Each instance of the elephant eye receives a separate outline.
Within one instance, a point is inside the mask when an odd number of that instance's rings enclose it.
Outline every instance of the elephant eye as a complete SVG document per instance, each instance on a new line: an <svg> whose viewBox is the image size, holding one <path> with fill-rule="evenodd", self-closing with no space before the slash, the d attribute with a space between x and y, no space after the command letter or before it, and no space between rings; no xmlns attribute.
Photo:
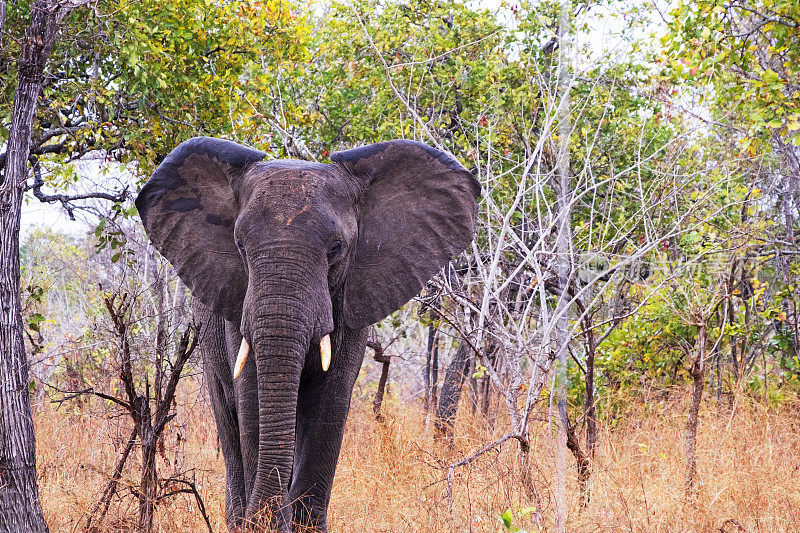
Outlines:
<svg viewBox="0 0 800 533"><path fill-rule="evenodd" d="M340 240L336 240L330 245L328 253L328 257L331 258L337 255L341 251L342 247L342 241Z"/></svg>
<svg viewBox="0 0 800 533"><path fill-rule="evenodd" d="M237 246L239 250L243 257L245 255L245 251L243 246L241 242L237 239L235 239L236 246Z"/></svg>

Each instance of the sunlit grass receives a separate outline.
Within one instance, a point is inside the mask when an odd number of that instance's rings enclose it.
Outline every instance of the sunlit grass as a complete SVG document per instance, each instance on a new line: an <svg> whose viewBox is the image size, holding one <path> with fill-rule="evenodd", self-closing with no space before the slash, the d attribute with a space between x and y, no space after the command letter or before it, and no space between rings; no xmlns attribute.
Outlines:
<svg viewBox="0 0 800 533"><path fill-rule="evenodd" d="M614 428L603 423L591 483L591 502L581 510L573 461L569 473L569 531L797 531L800 527L800 411L789 407L769 411L744 401L735 411L709 403L703 405L698 446L699 488L691 504L684 499L684 402L676 402L618 421ZM446 466L503 433L503 420L496 420L494 431L479 417L471 417L468 407L462 406L454 449L433 440L433 426L418 407L388 403L385 407L386 423L375 423L369 404L354 403L336 476L328 528L335 532L385 531L502 531L500 516L511 507L515 526L536 531L531 512L520 518L520 513L534 504L520 482L517 443L510 442L454 473L451 504L447 497ZM52 531L81 531L118 458L116 452L130 433L128 419L108 417L98 403L79 411L56 410L51 404L38 404L36 415L39 480L46 517ZM196 387L186 387L177 419L170 425L159 464L162 477L181 471L198 484L215 531L224 531L224 470L211 413L199 397ZM553 502L552 440L542 412L533 430L533 477L542 504L543 530L552 530ZM138 509L131 485L138 480L138 458L135 454L99 531L117 531L135 528ZM204 531L206 527L191 496L183 495L167 499L157 510L155 531Z"/></svg>

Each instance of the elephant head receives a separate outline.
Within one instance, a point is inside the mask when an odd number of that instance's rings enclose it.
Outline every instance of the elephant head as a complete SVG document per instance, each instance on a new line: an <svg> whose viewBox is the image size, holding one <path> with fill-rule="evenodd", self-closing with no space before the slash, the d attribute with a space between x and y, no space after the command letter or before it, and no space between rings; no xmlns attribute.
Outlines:
<svg viewBox="0 0 800 533"><path fill-rule="evenodd" d="M287 485L292 473L297 396L301 373L337 366L336 340L325 362L327 336L344 327L354 330L366 327L393 312L421 290L425 283L472 240L481 186L453 157L419 142L403 140L384 142L333 154L331 165L289 160L261 162L266 154L228 141L211 138L195 138L181 144L168 155L139 194L136 204L147 232L155 247L172 263L194 297L218 315L240 326L244 348L255 361L258 403L258 462L252 491L247 502L248 515L272 499L287 500Z"/></svg>

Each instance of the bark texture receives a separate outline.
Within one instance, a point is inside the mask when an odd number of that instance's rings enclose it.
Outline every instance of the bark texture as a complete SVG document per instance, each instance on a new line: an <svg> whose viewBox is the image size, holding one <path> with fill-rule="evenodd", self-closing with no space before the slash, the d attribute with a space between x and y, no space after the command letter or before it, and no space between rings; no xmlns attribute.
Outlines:
<svg viewBox="0 0 800 533"><path fill-rule="evenodd" d="M368 342L366 345L374 350L374 360L382 364L382 368L377 390L373 402L373 411L376 420L380 422L384 420L381 410L382 402L385 395L385 391L388 380L389 367L391 360L391 356L385 354L383 346L377 342Z"/></svg>
<svg viewBox="0 0 800 533"><path fill-rule="evenodd" d="M19 238L22 198L27 175L27 165L33 121L44 78L43 73L56 36L59 24L66 12L52 0L36 0L31 7L31 23L23 40L19 62L17 87L15 92L5 174L0 185L0 532L39 532L48 530L43 517L36 477L35 440L28 385L28 365L23 339L23 325L21 316Z"/></svg>
<svg viewBox="0 0 800 533"><path fill-rule="evenodd" d="M699 411L703 393L705 378L705 362L707 334L705 324L698 325L697 352L691 364L690 373L693 379L691 400L687 419L686 432L686 462L687 466L685 490L687 498L691 498L695 491L697 472L696 443L699 420Z"/></svg>
<svg viewBox="0 0 800 533"><path fill-rule="evenodd" d="M469 371L471 359L471 351L468 343L462 341L447 368L439 399L436 415L435 432L437 438L445 437L452 440L453 436L453 428L461 395L462 387Z"/></svg>
<svg viewBox="0 0 800 533"><path fill-rule="evenodd" d="M437 403L438 373L438 338L439 328L435 321L438 319L438 302L434 301L431 305L429 312L429 316L430 324L428 330L427 351L425 377L425 397L424 402L425 410L429 412L433 410Z"/></svg>

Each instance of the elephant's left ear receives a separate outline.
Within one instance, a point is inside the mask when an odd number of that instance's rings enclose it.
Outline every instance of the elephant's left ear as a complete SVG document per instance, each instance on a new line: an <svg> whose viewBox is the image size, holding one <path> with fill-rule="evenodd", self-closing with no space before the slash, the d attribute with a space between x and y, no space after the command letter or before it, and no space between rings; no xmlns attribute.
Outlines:
<svg viewBox="0 0 800 533"><path fill-rule="evenodd" d="M175 268L182 281L189 287L193 296L214 312L233 321L240 315L247 286L247 273L234 240L234 224L239 212L239 206L236 195L236 185L250 166L264 158L265 153L222 139L198 137L182 143L167 156L142 189L135 202L147 234L156 248Z"/></svg>
<svg viewBox="0 0 800 533"><path fill-rule="evenodd" d="M344 315L347 325L352 328L364 327L380 320L399 308L420 291L427 281L470 243L474 234L480 186L474 176L449 155L422 143L405 140L395 140L332 154L331 160L361 180L365 187L359 210L359 233L357 246L344 287Z"/></svg>

